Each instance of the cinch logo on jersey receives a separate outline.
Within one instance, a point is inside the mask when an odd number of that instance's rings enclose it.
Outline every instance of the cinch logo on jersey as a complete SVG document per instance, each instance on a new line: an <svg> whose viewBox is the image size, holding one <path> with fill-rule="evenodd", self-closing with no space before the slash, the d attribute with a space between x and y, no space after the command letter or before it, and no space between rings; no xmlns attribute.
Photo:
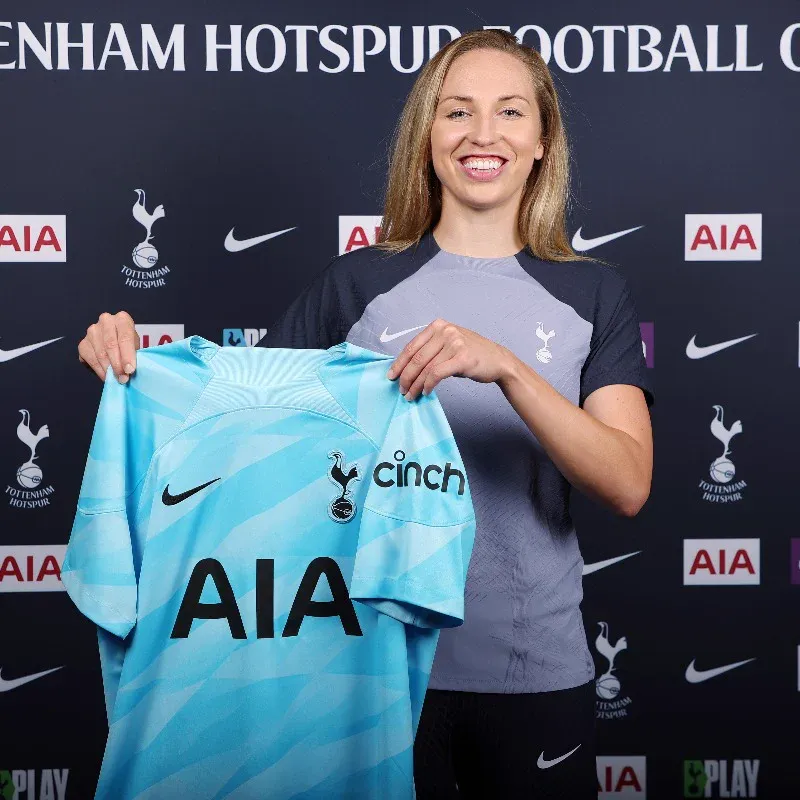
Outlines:
<svg viewBox="0 0 800 800"><path fill-rule="evenodd" d="M708 502L719 503L727 503L736 502L742 499L741 490L747 486L746 481L738 481L732 482L735 475L735 466L729 457L732 452L731 443L734 437L744 431L740 420L734 421L729 427L724 424L724 408L719 405L714 405L714 416L710 424L711 434L722 444L722 454L711 463L709 473L714 483L710 483L705 480L700 480L699 487L703 492L702 498Z"/></svg>
<svg viewBox="0 0 800 800"><path fill-rule="evenodd" d="M223 346L251 347L256 345L267 334L267 329L237 328L228 328L223 329L222 342Z"/></svg>
<svg viewBox="0 0 800 800"><path fill-rule="evenodd" d="M328 557L318 557L307 566L294 598L281 637L297 636L305 617L339 617L344 633L349 636L362 636L363 634L342 573L336 561ZM171 640L189 638L193 621L197 619L226 619L233 639L243 639L247 637L235 594L222 563L211 557L198 562L193 569L170 636ZM274 559L256 559L255 584L256 639L274 638L275 580ZM320 578L324 573L332 599L328 601L312 600ZM212 580L220 602L201 602L207 578Z"/></svg>
<svg viewBox="0 0 800 800"><path fill-rule="evenodd" d="M686 214L685 219L685 261L756 261L762 259L762 214Z"/></svg>
<svg viewBox="0 0 800 800"><path fill-rule="evenodd" d="M339 216L339 255L343 254L355 249L368 246L376 243L382 221L382 215L376 216Z"/></svg>
<svg viewBox="0 0 800 800"><path fill-rule="evenodd" d="M606 622L599 622L600 632L595 641L595 646L599 655L608 662L608 668L595 680L598 699L596 706L596 714L598 719L617 719L626 717L629 713L629 707L632 701L630 697L621 693L621 684L619 678L614 674L616 659L621 652L628 648L625 636L618 638L613 645L608 636L610 628Z"/></svg>
<svg viewBox="0 0 800 800"><path fill-rule="evenodd" d="M597 756L596 763L598 782L598 798L629 797L645 800L646 796L646 756Z"/></svg>
<svg viewBox="0 0 800 800"><path fill-rule="evenodd" d="M171 271L168 266L157 267L159 256L157 249L151 244L153 237L152 230L154 223L166 216L163 205L157 205L152 212L147 211L145 190L135 189L138 198L132 208L133 217L145 230L145 238L134 247L131 256L135 269L124 265L121 271L125 278L125 284L134 288L153 288L165 285L164 277Z"/></svg>
<svg viewBox="0 0 800 800"><path fill-rule="evenodd" d="M136 324L135 328L140 337L140 347L144 348L166 344L181 340L185 337L183 324L167 324L163 325L149 324Z"/></svg>
<svg viewBox="0 0 800 800"><path fill-rule="evenodd" d="M66 215L4 215L0 214L0 262L67 262L66 240Z"/></svg>
<svg viewBox="0 0 800 800"><path fill-rule="evenodd" d="M450 489L450 481L454 478L458 478L458 486L457 495L464 495L465 483L465 475L458 469L452 469L452 462L446 462L444 468L434 464L425 466L413 461L403 465L406 455L403 450L396 450L393 455L396 465L389 462L380 462L373 471L373 480L379 487L386 488L393 486L402 487L414 486L418 488L422 485L431 490L446 492ZM409 473L412 469L415 473L409 483Z"/></svg>
<svg viewBox="0 0 800 800"><path fill-rule="evenodd" d="M654 368L654 322L642 322L640 325L640 331L645 359L647 368Z"/></svg>
<svg viewBox="0 0 800 800"><path fill-rule="evenodd" d="M757 798L757 785L760 760L684 760L684 798Z"/></svg>
<svg viewBox="0 0 800 800"><path fill-rule="evenodd" d="M16 428L16 436L29 451L29 458L16 469L16 482L17 486L7 485L5 490L10 507L30 509L49 505L51 496L54 491L52 485L42 486L43 471L37 463L37 450L42 440L49 438L49 429L47 425L41 425L35 433L30 427L30 415L27 409L20 409L21 419Z"/></svg>
<svg viewBox="0 0 800 800"><path fill-rule="evenodd" d="M0 769L0 800L65 800L69 773L69 769L32 769L18 770Z"/></svg>
<svg viewBox="0 0 800 800"><path fill-rule="evenodd" d="M66 545L51 545L5 546L0 548L0 592L64 591L65 588L61 581L61 568L65 556Z"/></svg>
<svg viewBox="0 0 800 800"><path fill-rule="evenodd" d="M683 558L684 585L758 585L760 581L760 539L685 539Z"/></svg>

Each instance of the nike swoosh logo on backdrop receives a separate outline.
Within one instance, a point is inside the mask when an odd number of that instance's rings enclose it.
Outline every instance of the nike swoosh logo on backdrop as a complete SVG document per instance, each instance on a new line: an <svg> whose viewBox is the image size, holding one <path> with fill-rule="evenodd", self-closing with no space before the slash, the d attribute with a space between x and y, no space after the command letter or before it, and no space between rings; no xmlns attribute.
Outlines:
<svg viewBox="0 0 800 800"><path fill-rule="evenodd" d="M33 674L23 677L9 680L3 679L0 674L0 692L7 692L19 687L58 670L63 667L58 667L52 669Z"/></svg>
<svg viewBox="0 0 800 800"><path fill-rule="evenodd" d="M243 240L237 240L233 234L234 228L227 235L224 245L226 250L230 252L239 252L281 235L295 229L295 227Z"/></svg>
<svg viewBox="0 0 800 800"><path fill-rule="evenodd" d="M718 352L752 338L759 334L750 335L708 346L698 346L695 342L696 336L693 336L687 345L686 350L686 355L691 359L700 359Z"/></svg>
<svg viewBox="0 0 800 800"><path fill-rule="evenodd" d="M57 338L30 345L6 351L0 349L0 363L8 361L59 340L64 337L57 337Z"/></svg>
<svg viewBox="0 0 800 800"><path fill-rule="evenodd" d="M638 554L643 551L637 551L620 556L608 559L603 561L595 562L591 564L584 564L583 571L583 575L587 575L617 563Z"/></svg>
<svg viewBox="0 0 800 800"><path fill-rule="evenodd" d="M169 492L169 485L166 486L162 495L162 502L166 505L175 505L187 499L220 479L221 478L217 478L184 492L172 496Z"/></svg>
<svg viewBox="0 0 800 800"><path fill-rule="evenodd" d="M581 235L582 226L578 228L573 237L572 244L573 248L578 251L584 252L626 235L639 229L645 226L639 226L632 228L603 236L589 239L584 239Z"/></svg>
<svg viewBox="0 0 800 800"><path fill-rule="evenodd" d="M578 746L569 752L555 759L549 761L545 760L543 750L538 758L537 765L540 769L547 769L563 761L577 751L581 747L580 743Z"/></svg>
<svg viewBox="0 0 800 800"><path fill-rule="evenodd" d="M380 335L380 341L384 343L389 342L408 333L418 329L426 327L425 325L422 325L411 328L392 334L388 334L388 326Z"/></svg>
<svg viewBox="0 0 800 800"><path fill-rule="evenodd" d="M756 659L752 658L746 660L707 670L696 670L694 658L687 668L685 675L687 682L695 684L700 683L729 671L738 668Z"/></svg>

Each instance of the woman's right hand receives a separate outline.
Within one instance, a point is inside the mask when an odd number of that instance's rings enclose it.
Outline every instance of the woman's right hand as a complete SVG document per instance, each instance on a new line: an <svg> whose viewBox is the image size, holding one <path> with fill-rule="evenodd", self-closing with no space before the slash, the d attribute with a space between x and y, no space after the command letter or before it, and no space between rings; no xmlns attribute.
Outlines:
<svg viewBox="0 0 800 800"><path fill-rule="evenodd" d="M89 326L85 336L80 342L78 348L79 360L96 373L100 379L104 380L109 364L120 383L126 383L136 367L136 351L140 345L139 336L135 329L133 320L127 312L121 311L116 314L102 313L97 322Z"/></svg>

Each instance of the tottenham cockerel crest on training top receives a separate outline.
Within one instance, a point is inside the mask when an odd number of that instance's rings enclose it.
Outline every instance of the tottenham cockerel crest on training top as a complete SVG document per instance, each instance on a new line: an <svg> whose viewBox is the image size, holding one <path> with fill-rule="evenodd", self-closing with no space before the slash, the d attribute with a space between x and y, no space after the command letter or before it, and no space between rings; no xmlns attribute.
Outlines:
<svg viewBox="0 0 800 800"><path fill-rule="evenodd" d="M38 461L37 450L43 440L49 438L49 429L47 425L42 425L36 430L32 430L30 425L31 415L27 409L20 409L21 419L16 428L16 436L24 446L28 448L28 458L16 469L16 486L7 484L6 493L9 498L9 505L18 508L37 508L49 505L51 496L54 490L52 485L43 486L43 473Z"/></svg>
<svg viewBox="0 0 800 800"><path fill-rule="evenodd" d="M714 416L710 424L711 434L722 444L722 453L711 462L709 469L710 481L704 479L700 481L699 486L703 493L703 499L709 502L718 503L729 503L738 501L742 499L741 490L747 487L745 480L735 481L736 468L730 457L732 453L731 441L743 431L741 420L737 419L727 427L724 421L724 407L720 405L713 405Z"/></svg>
<svg viewBox="0 0 800 800"><path fill-rule="evenodd" d="M165 285L165 277L171 271L167 265L158 266L159 258L159 252L152 243L154 237L152 230L155 223L166 216L164 205L156 205L152 212L148 211L145 191L141 189L134 189L137 199L133 205L132 212L133 217L145 230L145 238L134 247L131 256L133 267L124 265L121 271L125 278L125 284L134 288L153 288Z"/></svg>

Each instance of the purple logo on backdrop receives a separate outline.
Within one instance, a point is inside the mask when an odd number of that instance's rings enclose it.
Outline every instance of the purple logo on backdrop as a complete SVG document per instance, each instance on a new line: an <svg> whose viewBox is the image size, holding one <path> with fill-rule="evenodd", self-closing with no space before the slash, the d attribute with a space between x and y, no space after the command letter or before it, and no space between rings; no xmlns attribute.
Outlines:
<svg viewBox="0 0 800 800"><path fill-rule="evenodd" d="M800 584L800 538L793 538L791 541L791 584Z"/></svg>
<svg viewBox="0 0 800 800"><path fill-rule="evenodd" d="M641 322L640 329L646 363L647 368L654 368L654 322Z"/></svg>

